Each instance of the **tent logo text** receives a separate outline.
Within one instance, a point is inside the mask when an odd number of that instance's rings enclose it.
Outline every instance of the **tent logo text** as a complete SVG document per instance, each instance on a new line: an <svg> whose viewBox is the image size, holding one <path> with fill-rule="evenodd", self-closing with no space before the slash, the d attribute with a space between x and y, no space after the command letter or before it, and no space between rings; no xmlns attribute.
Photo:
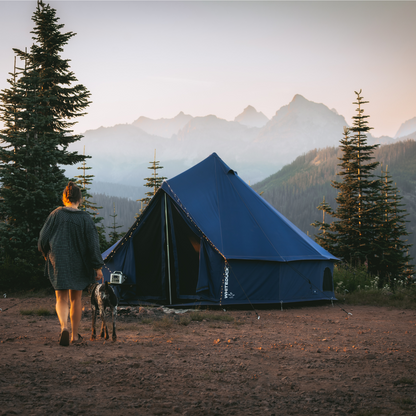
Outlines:
<svg viewBox="0 0 416 416"><path fill-rule="evenodd" d="M230 299L234 298L235 295L231 292L228 292L229 273L229 268L226 264L225 268L224 279L224 298L227 299L229 298Z"/></svg>

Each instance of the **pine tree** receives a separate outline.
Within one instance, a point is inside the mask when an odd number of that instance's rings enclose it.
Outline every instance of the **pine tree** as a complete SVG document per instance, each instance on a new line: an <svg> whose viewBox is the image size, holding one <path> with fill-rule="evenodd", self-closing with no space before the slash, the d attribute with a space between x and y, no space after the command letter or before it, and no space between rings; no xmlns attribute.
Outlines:
<svg viewBox="0 0 416 416"><path fill-rule="evenodd" d="M359 105L353 118L353 127L344 130L344 137L340 146L343 152L340 165L341 171L337 174L343 177L343 182L333 181L333 186L340 191L336 199L338 206L334 214L335 220L331 226L331 230L337 233L337 242L333 254L344 259L355 266L367 263L371 272L374 258L372 243L377 231L374 220L374 213L377 208L374 199L374 194L379 184L378 179L374 177L374 171L379 162L373 162L373 151L379 145L367 145L366 134L371 128L366 120L369 116L363 114L362 105L369 102L363 100L360 90L357 94L357 101L352 104Z"/></svg>
<svg viewBox="0 0 416 416"><path fill-rule="evenodd" d="M76 169L81 170L82 174L74 177L77 178L76 182L80 188L82 193L83 200L79 207L79 209L87 212L91 215L92 219L96 226L98 232L100 244L101 252L104 252L108 248L108 244L105 233L105 228L102 222L104 218L100 216L98 210L104 207L98 207L97 204L92 201L92 196L89 192L91 183L95 175L89 175L85 172L92 169L92 168L88 166L85 160L81 162L81 166ZM85 155L85 145L83 154Z"/></svg>
<svg viewBox="0 0 416 416"><path fill-rule="evenodd" d="M375 194L379 186L379 180L375 175L375 170L380 162L375 162L373 152L379 145L367 145L366 133L373 128L368 126L367 119L369 115L363 115L364 111L361 106L369 101L364 101L360 90L357 94L357 101L353 103L358 105L357 113L353 118L353 126L350 130L353 134L353 142L355 146L355 160L353 166L355 175L355 181L358 192L358 198L356 202L358 210L357 237L356 261L362 264L366 262L370 272L375 273L376 269L372 266L375 262L372 246L373 242L378 232L377 227L375 214L377 210Z"/></svg>
<svg viewBox="0 0 416 416"><path fill-rule="evenodd" d="M117 215L116 212L115 205L113 202L113 215L109 215L113 218L113 225L106 228L108 228L112 230L109 234L109 245L110 247L116 243L120 238L124 236L125 233L121 232L117 232L117 229L122 227L122 225L117 225L116 219Z"/></svg>
<svg viewBox="0 0 416 416"><path fill-rule="evenodd" d="M162 184L166 177L158 176L158 170L163 168L163 166L159 166L160 161L156 161L156 149L154 152L154 161L148 163L151 163L151 166L147 168L153 170L153 174L151 177L143 178L147 181L144 186L152 189L144 194L147 196L137 201L142 202L142 206L141 211L148 205L150 201Z"/></svg>
<svg viewBox="0 0 416 416"><path fill-rule="evenodd" d="M8 82L11 87L1 92L0 118L5 126L0 132L0 197L2 201L0 207L0 261L7 259L26 266L37 266L41 264L37 250L37 239L41 228L48 214L59 205L62 192L67 182L64 171L60 166L76 164L86 157L67 150L69 144L79 140L82 136L73 134L74 117L84 115L84 110L89 104L90 94L84 86L79 84L72 86L77 80L69 67L69 61L61 58L60 54L70 38L74 36L73 32L61 33L63 25L58 23L55 10L39 0L32 19L36 23L32 32L34 42L29 52L14 49L16 54L24 64L22 68L16 68Z"/></svg>
<svg viewBox="0 0 416 416"><path fill-rule="evenodd" d="M336 200L338 207L333 213L325 201L317 208L335 218L329 228L324 216L322 222L316 221L312 225L324 231L317 236L317 242L327 249L333 254L354 266L367 265L370 274L379 276L379 285L382 286L386 283L392 283L392 279L409 277L413 270L409 265L408 246L405 239L408 234L405 227L405 221L406 214L396 186L392 186L392 180L386 169L378 178L374 172L379 163L373 161L373 151L379 145L367 145L366 134L371 128L367 126L367 116L363 114L362 105L366 103L361 96L361 90L357 94L357 113L353 118L353 127L344 129L344 135L340 142L342 153L339 164L340 170L338 175L342 177L342 181L333 181L331 185L339 191Z"/></svg>
<svg viewBox="0 0 416 416"><path fill-rule="evenodd" d="M326 222L325 218L326 214L330 216L333 216L333 211L329 204L325 201L325 197L324 195L322 203L316 208L322 212L322 222L316 221L310 225L317 227L319 232L315 237L315 241L329 252L333 252L334 240L334 236L330 229L330 224Z"/></svg>
<svg viewBox="0 0 416 416"><path fill-rule="evenodd" d="M338 175L342 177L343 181L332 181L332 186L338 190L338 194L336 200L338 207L332 215L336 220L331 224L330 231L336 235L336 242L332 248L332 254L333 254L350 262L351 254L355 252L355 239L357 234L355 225L357 217L357 206L355 202L357 197L357 192L352 174L353 170L353 162L355 157L354 150L353 141L349 134L349 129L345 127L343 137L340 141L340 147L342 151L342 155L339 159L341 163L337 164L340 168Z"/></svg>
<svg viewBox="0 0 416 416"><path fill-rule="evenodd" d="M409 265L410 257L408 254L409 245L404 238L409 235L405 226L407 214L401 202L402 198L400 195L396 185L393 185L393 181L386 166L385 171L381 170L380 185L378 192L379 198L377 203L378 207L377 219L378 221L378 233L374 240L375 266L376 271L379 277L379 286L382 287L386 284L394 288L396 279L404 279L408 280L413 272L413 268Z"/></svg>
<svg viewBox="0 0 416 416"><path fill-rule="evenodd" d="M94 219L98 214L98 209L102 209L102 207L97 207L95 203L91 200L92 196L89 192L91 183L95 175L88 175L87 171L93 169L87 165L86 160L85 160L80 163L82 164L76 169L81 170L81 174L75 176L77 185L80 187L82 194L83 199L81 205L80 203L79 209L88 212ZM83 154L85 155L85 145Z"/></svg>

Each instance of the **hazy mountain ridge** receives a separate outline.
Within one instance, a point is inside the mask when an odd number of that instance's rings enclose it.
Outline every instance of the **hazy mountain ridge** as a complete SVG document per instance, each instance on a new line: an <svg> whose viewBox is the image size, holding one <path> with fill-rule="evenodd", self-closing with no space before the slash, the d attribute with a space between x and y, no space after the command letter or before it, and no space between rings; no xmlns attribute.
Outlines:
<svg viewBox="0 0 416 416"><path fill-rule="evenodd" d="M401 138L407 137L411 134L416 132L416 117L412 118L413 119L408 120L401 125L399 129L394 138L396 139Z"/></svg>
<svg viewBox="0 0 416 416"><path fill-rule="evenodd" d="M300 155L316 148L338 146L343 132L343 128L347 123L344 117L322 104L312 102L297 94L289 104L277 110L275 116L262 127L251 126L258 117L265 120L257 110L249 106L231 122L212 115L201 117L193 117L182 112L172 119L153 120L145 117L140 117L131 124L126 124L86 131L82 140L70 146L69 150L82 153L85 145L86 154L93 156L88 161L91 171L99 182L117 183L138 187L144 184L143 178L148 177L149 173L148 169L156 148L156 158L164 168L159 174L171 178L215 152L245 180L252 183L258 182L277 171ZM388 137L376 138L368 135L369 143L379 142L385 144L394 140ZM69 176L77 175L76 167L68 167L67 172Z"/></svg>
<svg viewBox="0 0 416 416"><path fill-rule="evenodd" d="M172 119L166 119L164 118L156 120L152 119L142 116L133 122L132 125L139 128L149 134L166 138L170 138L174 135L178 133L193 117L180 112L177 116Z"/></svg>

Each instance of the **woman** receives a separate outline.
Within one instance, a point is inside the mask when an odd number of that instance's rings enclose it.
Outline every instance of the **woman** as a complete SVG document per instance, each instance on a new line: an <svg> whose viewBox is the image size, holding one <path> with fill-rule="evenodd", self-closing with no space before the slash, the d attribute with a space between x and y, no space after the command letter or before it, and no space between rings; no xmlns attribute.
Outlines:
<svg viewBox="0 0 416 416"><path fill-rule="evenodd" d="M68 302L70 302L71 338L72 343L82 342L82 338L78 332L82 314L82 305L81 300L82 292L89 284L102 279L103 275L101 269L104 264L101 256L98 235L95 225L88 213L77 209L82 201L82 191L73 182L69 182L63 193L63 202L65 206L55 209L48 217L40 233L38 248L42 253L46 261L45 273L49 278L55 290L56 298L56 310L61 326L61 334L59 340L60 345L69 346L70 336L68 329Z"/></svg>

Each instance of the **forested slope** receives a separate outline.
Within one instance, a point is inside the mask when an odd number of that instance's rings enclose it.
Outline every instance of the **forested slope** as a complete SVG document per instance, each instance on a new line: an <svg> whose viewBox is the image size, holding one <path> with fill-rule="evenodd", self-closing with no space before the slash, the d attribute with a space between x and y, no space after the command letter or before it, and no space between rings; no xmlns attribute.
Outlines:
<svg viewBox="0 0 416 416"><path fill-rule="evenodd" d="M340 153L339 148L327 148L320 150L313 150L301 156L275 174L254 185L253 189L259 192L264 192L263 197L285 216L303 231L311 236L315 235L316 229L309 224L317 220L322 220L322 213L315 208L322 202L323 196L334 210L336 206L335 198L338 192L330 185L332 180L341 180L336 174L338 170L338 157ZM413 244L410 251L414 265L416 256L416 140L407 140L379 147L374 153L375 159L383 164L383 169L388 165L388 170L401 193L408 215L407 230L412 233L408 238L409 242Z"/></svg>
<svg viewBox="0 0 416 416"><path fill-rule="evenodd" d="M115 231L120 232L127 232L135 221L135 216L140 212L140 203L130 199L105 195L106 194L98 194L92 193L92 200L98 207L103 207L99 209L98 208L99 216L104 218L102 222L105 226L107 235L112 231L108 227L113 227L114 218L110 216L114 215L114 208L117 215L115 219L117 226L122 226Z"/></svg>

